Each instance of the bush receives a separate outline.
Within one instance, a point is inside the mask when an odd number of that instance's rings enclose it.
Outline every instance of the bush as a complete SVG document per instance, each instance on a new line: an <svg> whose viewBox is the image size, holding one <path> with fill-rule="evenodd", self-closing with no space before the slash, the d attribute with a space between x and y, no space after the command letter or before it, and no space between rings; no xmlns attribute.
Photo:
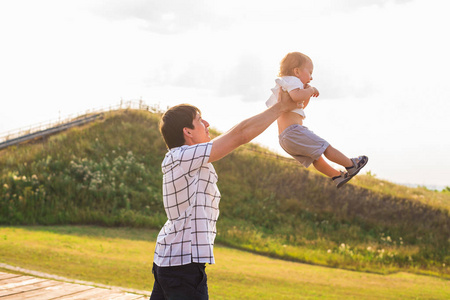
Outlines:
<svg viewBox="0 0 450 300"><path fill-rule="evenodd" d="M449 266L450 193L430 191L422 188L412 189L377 180L372 174L358 176L342 189L337 190L329 179L313 171L307 170L292 160L265 153L263 148L251 144L242 147L214 164L219 176L218 184L222 195L217 241L236 247L293 260L350 268L376 271L405 269L449 276ZM0 224L95 224L107 226L135 226L159 229L166 220L162 199L162 176L160 168L166 149L158 131L159 116L141 111L119 111L109 115L103 120L53 136L44 141L10 148L0 151Z"/></svg>

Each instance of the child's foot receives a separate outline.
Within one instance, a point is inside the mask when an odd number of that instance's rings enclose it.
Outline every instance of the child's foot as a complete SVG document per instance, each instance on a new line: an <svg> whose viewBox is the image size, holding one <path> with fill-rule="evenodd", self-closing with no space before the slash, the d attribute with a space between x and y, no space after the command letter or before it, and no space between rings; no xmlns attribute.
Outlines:
<svg viewBox="0 0 450 300"><path fill-rule="evenodd" d="M332 177L332 179L338 188L342 187L343 185L349 181L349 180L353 177L349 175L349 173L340 171L342 172L341 173L339 176Z"/></svg>
<svg viewBox="0 0 450 300"><path fill-rule="evenodd" d="M352 163L353 161L353 166L351 167L346 167L347 172L348 172L350 177L352 177L358 174L359 171L366 165L368 161L368 157L366 156L360 156L357 158L351 158Z"/></svg>

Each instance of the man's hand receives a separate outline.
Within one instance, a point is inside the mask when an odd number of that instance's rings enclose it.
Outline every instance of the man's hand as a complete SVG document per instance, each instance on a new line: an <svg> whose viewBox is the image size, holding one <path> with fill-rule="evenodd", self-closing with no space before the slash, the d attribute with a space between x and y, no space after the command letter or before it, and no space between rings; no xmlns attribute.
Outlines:
<svg viewBox="0 0 450 300"><path fill-rule="evenodd" d="M279 93L278 102L282 104L282 110L285 111L291 111L297 108L298 108L298 106L296 102L294 102L288 92L284 91L280 88Z"/></svg>
<svg viewBox="0 0 450 300"><path fill-rule="evenodd" d="M293 101L289 93L280 91L277 103L261 113L247 119L241 122L225 133L217 137L213 140L213 144L208 162L212 162L217 161L225 156L241 145L249 142L269 127L282 113L294 110L297 106L297 103Z"/></svg>

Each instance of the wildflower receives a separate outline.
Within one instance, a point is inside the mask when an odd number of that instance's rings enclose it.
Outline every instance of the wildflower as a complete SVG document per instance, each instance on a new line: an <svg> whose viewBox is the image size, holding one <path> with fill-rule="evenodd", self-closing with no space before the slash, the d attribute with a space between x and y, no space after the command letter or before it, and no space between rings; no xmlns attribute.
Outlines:
<svg viewBox="0 0 450 300"><path fill-rule="evenodd" d="M367 247L367 251L372 251L372 247L368 246L370 247Z"/></svg>
<svg viewBox="0 0 450 300"><path fill-rule="evenodd" d="M6 183L2 186L6 189L10 188L9 187Z"/></svg>
<svg viewBox="0 0 450 300"><path fill-rule="evenodd" d="M331 254L329 253L332 253L332 251L333 250L329 249L328 248L327 253Z"/></svg>
<svg viewBox="0 0 450 300"><path fill-rule="evenodd" d="M38 179L37 175L33 174L32 177L33 180L38 180Z"/></svg>

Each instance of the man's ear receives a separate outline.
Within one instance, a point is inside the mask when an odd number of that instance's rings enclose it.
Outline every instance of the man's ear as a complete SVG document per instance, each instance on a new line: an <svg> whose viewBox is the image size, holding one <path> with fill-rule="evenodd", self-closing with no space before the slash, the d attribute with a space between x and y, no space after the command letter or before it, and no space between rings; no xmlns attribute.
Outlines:
<svg viewBox="0 0 450 300"><path fill-rule="evenodd" d="M188 127L184 127L183 129L183 133L188 136L191 136L191 132L189 128Z"/></svg>

